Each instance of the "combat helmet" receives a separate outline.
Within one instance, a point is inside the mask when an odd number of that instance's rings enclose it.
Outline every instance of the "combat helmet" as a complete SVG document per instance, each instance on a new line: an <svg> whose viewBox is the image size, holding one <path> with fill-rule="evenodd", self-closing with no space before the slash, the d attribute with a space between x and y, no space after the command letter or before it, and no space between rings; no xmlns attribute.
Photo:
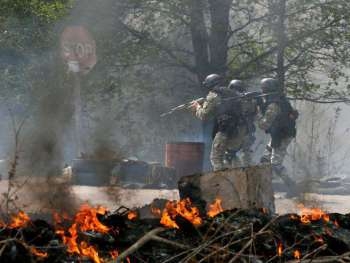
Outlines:
<svg viewBox="0 0 350 263"><path fill-rule="evenodd" d="M211 89L218 85L222 84L223 80L223 79L220 75L216 74L209 74L205 79L202 84L204 88Z"/></svg>
<svg viewBox="0 0 350 263"><path fill-rule="evenodd" d="M276 92L277 93L282 92L281 86L279 84L278 80L277 80L273 78L265 78L260 81L261 88L263 93L272 93Z"/></svg>
<svg viewBox="0 0 350 263"><path fill-rule="evenodd" d="M236 79L233 80L232 79L228 86L228 88L239 92L241 93L246 92L246 88L243 82L243 81Z"/></svg>

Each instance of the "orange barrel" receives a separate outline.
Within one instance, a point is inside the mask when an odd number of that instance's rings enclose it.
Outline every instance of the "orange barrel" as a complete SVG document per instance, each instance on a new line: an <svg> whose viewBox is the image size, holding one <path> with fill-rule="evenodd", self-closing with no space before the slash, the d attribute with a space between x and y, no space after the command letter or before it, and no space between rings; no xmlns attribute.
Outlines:
<svg viewBox="0 0 350 263"><path fill-rule="evenodd" d="M175 168L177 178L184 176L202 172L203 167L204 149L204 143L196 142L172 142L166 144L165 151L165 166L168 167Z"/></svg>

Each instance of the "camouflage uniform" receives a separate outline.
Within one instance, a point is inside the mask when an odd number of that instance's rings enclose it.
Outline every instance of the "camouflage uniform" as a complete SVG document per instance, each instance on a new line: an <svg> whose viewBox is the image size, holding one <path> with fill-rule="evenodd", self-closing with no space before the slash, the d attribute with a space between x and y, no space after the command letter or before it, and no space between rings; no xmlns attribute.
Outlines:
<svg viewBox="0 0 350 263"><path fill-rule="evenodd" d="M287 148L295 136L295 120L288 120L289 116L289 112L293 110L286 98L282 96L274 99L269 102L265 102L266 108L259 117L258 124L260 128L271 135L271 139L265 150L264 154L261 158L261 163L271 163L274 174L280 177L286 185L288 189L287 195L294 196L297 192L296 186L294 181L290 179L283 164L283 161L287 153ZM282 128L277 127L283 125L281 122L289 122L289 124ZM284 119L280 117L285 115Z"/></svg>
<svg viewBox="0 0 350 263"><path fill-rule="evenodd" d="M205 101L202 106L199 106L196 110L196 116L202 120L215 119L219 122L222 121L228 123L232 123L232 129L218 129L215 133L212 146L210 158L214 171L220 170L231 167L231 164L225 161L225 153L232 151L236 152L243 149L243 161L249 163L250 163L250 151L251 139L248 132L248 128L243 119L239 117L240 113L240 105L239 101L224 102L223 98L239 96L238 93L223 87L220 88L209 92ZM234 165L239 166L239 162L236 158L232 161Z"/></svg>
<svg viewBox="0 0 350 263"><path fill-rule="evenodd" d="M293 137L286 137L281 139L280 144L272 148L272 138L264 151L262 158L261 157L262 162L271 162L272 165L282 165L284 159L287 153L287 149L289 145L293 139ZM267 131L271 126L281 111L279 105L276 103L272 103L268 105L264 115L265 116L261 116L258 122L259 127L263 130Z"/></svg>
<svg viewBox="0 0 350 263"><path fill-rule="evenodd" d="M238 103L240 103L241 114L243 121L239 129L245 130L243 134L239 137L244 139L243 140L240 148L235 147L230 150L226 152L225 161L229 166L234 167L246 167L252 165L252 157L253 153L252 151L252 147L255 141L255 125L254 123L257 111L257 104L255 99L247 99L249 98L240 100ZM238 158L237 153L239 150L241 153L241 158ZM245 95L243 93L239 95Z"/></svg>
<svg viewBox="0 0 350 263"><path fill-rule="evenodd" d="M255 124L254 124L257 112L257 101L254 99L245 99L241 101L241 105L242 115L244 116L246 124L247 130L247 144L244 144L242 148L242 154L243 152L242 160L242 164L243 166L247 166L251 165L252 157L252 147L255 142L255 133L256 129L255 128Z"/></svg>

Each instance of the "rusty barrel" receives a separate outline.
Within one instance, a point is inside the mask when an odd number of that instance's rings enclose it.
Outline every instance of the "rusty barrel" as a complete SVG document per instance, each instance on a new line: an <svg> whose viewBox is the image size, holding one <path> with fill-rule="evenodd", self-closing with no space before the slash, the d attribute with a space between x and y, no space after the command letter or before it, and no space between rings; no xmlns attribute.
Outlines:
<svg viewBox="0 0 350 263"><path fill-rule="evenodd" d="M204 143L198 142L171 142L166 144L165 151L165 166L168 167L175 168L177 178L184 176L202 172L203 167L204 149Z"/></svg>

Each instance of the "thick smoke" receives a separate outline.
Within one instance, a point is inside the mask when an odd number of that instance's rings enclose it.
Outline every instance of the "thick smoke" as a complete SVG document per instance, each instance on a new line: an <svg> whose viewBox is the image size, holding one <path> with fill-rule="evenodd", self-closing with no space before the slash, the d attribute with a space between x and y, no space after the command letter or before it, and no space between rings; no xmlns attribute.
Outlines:
<svg viewBox="0 0 350 263"><path fill-rule="evenodd" d="M24 186L32 196L34 202L40 203L43 208L52 208L58 210L64 210L68 208L74 209L74 205L75 201L70 192L70 188L64 181L58 182L57 178L62 175L62 170L64 166L64 148L67 143L65 139L72 129L72 118L74 110L72 100L72 90L65 80L64 67L59 64L56 56L50 56L34 75L36 80L33 83L33 95L32 103L33 113L31 117L27 122L29 126L24 130L19 157L19 175L30 178L28 184Z"/></svg>

